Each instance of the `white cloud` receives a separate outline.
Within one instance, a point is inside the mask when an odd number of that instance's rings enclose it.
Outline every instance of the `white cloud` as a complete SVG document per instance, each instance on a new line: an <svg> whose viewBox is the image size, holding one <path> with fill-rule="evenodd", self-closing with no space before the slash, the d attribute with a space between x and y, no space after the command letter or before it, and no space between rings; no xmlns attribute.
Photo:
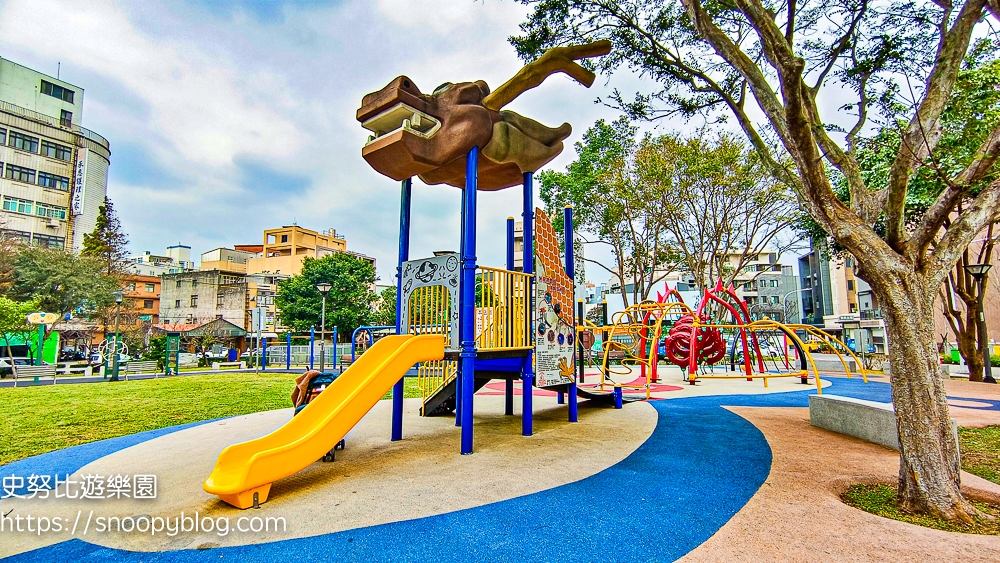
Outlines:
<svg viewBox="0 0 1000 563"><path fill-rule="evenodd" d="M106 1L9 0L0 11L0 50L11 59L46 71L63 62L63 77L86 89L84 125L110 138L113 154L109 189L137 251L158 251L179 241L193 246L196 254L220 246L259 241L264 229L294 222L318 230L333 228L347 235L350 249L376 256L383 280L391 279L396 261L399 185L371 170L359 155L366 133L353 118L361 97L405 73L427 92L441 82L483 79L496 88L522 66L506 39L517 32L526 8L513 2L456 0L381 0L376 4L355 0L324 7L285 6L281 22L265 21L238 11L233 14L159 0L128 4ZM610 91L601 78L590 91L559 75L519 98L510 108L553 126L568 120L576 129L564 153L550 166L562 169L573 157L572 145L597 117L614 118L616 113L591 103L597 95ZM460 191L449 186L415 186L412 257L459 246ZM479 257L482 264L503 265L506 216L521 214L521 193L516 189L479 195ZM246 184L240 161L260 163L277 172L307 179L309 186L300 192ZM139 160L123 147L137 147L147 161ZM59 22L57 42L44 40L53 34L52 22Z"/></svg>

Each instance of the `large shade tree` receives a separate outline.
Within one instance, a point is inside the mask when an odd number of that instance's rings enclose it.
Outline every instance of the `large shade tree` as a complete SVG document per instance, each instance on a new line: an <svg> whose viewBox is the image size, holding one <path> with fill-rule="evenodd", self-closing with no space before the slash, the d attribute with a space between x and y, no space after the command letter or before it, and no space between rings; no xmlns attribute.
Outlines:
<svg viewBox="0 0 1000 563"><path fill-rule="evenodd" d="M727 2L630 0L521 0L534 7L513 43L524 58L532 59L551 46L609 38L616 48L598 63L599 70L609 73L626 66L652 80L657 87L630 100L619 94L608 101L638 116L672 115L733 118L775 177L792 187L805 210L857 260L859 277L867 281L881 303L890 343L891 379L900 444L899 499L903 509L966 522L980 514L961 494L959 454L952 430L934 339L934 303L938 289L977 233L1000 218L1000 181L994 181L974 195L971 190L990 172L1000 152L1000 128L994 129L960 170L945 173L946 187L922 213L907 223L906 203L916 171L926 163L941 139L941 117L975 38L1000 19L998 0L935 1L859 0L732 0ZM874 120L899 124L900 145L892 158L884 187L871 186L863 176L856 154L859 141ZM844 177L849 202L843 203L834 192L833 171Z"/></svg>
<svg viewBox="0 0 1000 563"><path fill-rule="evenodd" d="M326 327L329 332L335 325L341 334L349 334L359 327L370 323L374 306L378 299L373 287L377 279L372 261L347 253L335 253L318 259L306 258L300 274L279 281L274 305L279 309L282 323L298 331L307 331L312 327L321 328L322 296L315 286L320 283L329 283L332 287L326 298Z"/></svg>

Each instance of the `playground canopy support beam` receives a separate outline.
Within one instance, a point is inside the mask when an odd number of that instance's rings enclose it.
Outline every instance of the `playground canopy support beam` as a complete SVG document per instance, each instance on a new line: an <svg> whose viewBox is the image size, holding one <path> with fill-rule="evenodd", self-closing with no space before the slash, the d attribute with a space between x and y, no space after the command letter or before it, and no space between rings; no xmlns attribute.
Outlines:
<svg viewBox="0 0 1000 563"><path fill-rule="evenodd" d="M571 283L572 292L575 296L575 276L573 218L572 207L567 205L564 209L564 227L565 267L566 273ZM578 422L578 407L577 384L575 380L569 384L568 397L568 418L569 422ZM575 325L583 320L581 319L576 319L573 324ZM571 307L571 314L574 312ZM582 361L582 357L577 360Z"/></svg>
<svg viewBox="0 0 1000 563"><path fill-rule="evenodd" d="M402 181L401 192L399 250L397 272L396 334L402 334L402 320L399 313L402 309L402 264L409 259L409 245L412 179L408 178ZM391 441L398 441L402 439L403 400L404 396L404 377L400 379L393 387L392 396L392 418ZM354 360L356 336L357 330L352 336L352 365ZM369 331L371 338L371 344L374 344L374 335Z"/></svg>
<svg viewBox="0 0 1000 563"><path fill-rule="evenodd" d="M523 174L523 239L522 252L523 272L528 275L533 273L534 244L533 239L533 177L531 171ZM525 358L522 370L522 436L531 436L533 432L532 409L533 375L532 350L529 350ZM534 309L533 296L533 283L528 283L529 289L527 299L529 326L532 326L531 315ZM534 330L531 329L531 339L534 340Z"/></svg>
<svg viewBox="0 0 1000 563"><path fill-rule="evenodd" d="M515 251L514 247L515 237L515 221L513 217L507 217L507 239L506 270L513 272L515 269ZM505 416L512 416L513 412L514 390L513 379L505 379Z"/></svg>
<svg viewBox="0 0 1000 563"><path fill-rule="evenodd" d="M473 398L475 385L474 376L476 354L475 327L476 222L477 179L479 148L474 146L468 153L466 163L466 180L464 192L462 263L462 271L460 301L460 339L461 343L460 362L461 392L461 453L465 455L473 453Z"/></svg>

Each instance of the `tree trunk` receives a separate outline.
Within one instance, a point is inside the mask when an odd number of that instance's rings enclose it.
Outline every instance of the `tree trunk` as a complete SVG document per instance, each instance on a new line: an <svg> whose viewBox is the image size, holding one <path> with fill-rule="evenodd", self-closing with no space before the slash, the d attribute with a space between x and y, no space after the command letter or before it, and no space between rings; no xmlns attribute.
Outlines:
<svg viewBox="0 0 1000 563"><path fill-rule="evenodd" d="M956 335L957 346L961 357L965 360L968 370L969 376L969 380L975 382L983 382L984 372L984 368L983 357L977 346L978 325L977 318L975 314L976 309L974 306L966 316L966 330L962 331Z"/></svg>
<svg viewBox="0 0 1000 563"><path fill-rule="evenodd" d="M883 276L871 276L872 269L866 269L870 277L883 277L870 282L880 302L887 329L891 367L892 394L901 449L898 494L901 510L912 512L925 513L952 521L969 521L979 513L960 493L960 456L951 423L943 380L938 371L939 360L934 340L934 300L938 287L912 271L882 272Z"/></svg>

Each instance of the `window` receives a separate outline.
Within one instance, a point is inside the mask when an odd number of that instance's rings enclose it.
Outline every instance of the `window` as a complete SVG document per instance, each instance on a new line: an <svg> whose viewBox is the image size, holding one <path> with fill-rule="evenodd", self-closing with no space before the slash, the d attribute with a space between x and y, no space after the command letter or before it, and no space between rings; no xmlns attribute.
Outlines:
<svg viewBox="0 0 1000 563"><path fill-rule="evenodd" d="M182 282L181 280L177 280L176 282L176 286L177 288L181 288L182 286Z"/></svg>
<svg viewBox="0 0 1000 563"><path fill-rule="evenodd" d="M217 307L222 307L224 304L224 297L221 293L217 295L217 304L216 302Z"/></svg>
<svg viewBox="0 0 1000 563"><path fill-rule="evenodd" d="M61 110L60 119L60 125L67 127L72 127L72 119L73 113L66 110Z"/></svg>
<svg viewBox="0 0 1000 563"><path fill-rule="evenodd" d="M39 234L33 234L32 241L39 246L55 249L63 249L65 245L65 239L66 238Z"/></svg>
<svg viewBox="0 0 1000 563"><path fill-rule="evenodd" d="M198 287L198 280L196 279L192 279L192 287Z"/></svg>
<svg viewBox="0 0 1000 563"><path fill-rule="evenodd" d="M43 140L41 143L41 154L44 156L64 161L71 161L72 150L69 147Z"/></svg>
<svg viewBox="0 0 1000 563"><path fill-rule="evenodd" d="M180 308L181 306L181 301L179 300L175 300L175 308Z"/></svg>
<svg viewBox="0 0 1000 563"><path fill-rule="evenodd" d="M6 177L13 180L23 182L34 184L35 182L35 170L10 164L6 164Z"/></svg>
<svg viewBox="0 0 1000 563"><path fill-rule="evenodd" d="M74 103L74 91L59 85L54 84L45 80L41 80L41 85L40 89L42 93L60 99L69 103Z"/></svg>
<svg viewBox="0 0 1000 563"><path fill-rule="evenodd" d="M771 299L771 303L774 304L778 304L779 302L779 297L777 296L772 296Z"/></svg>
<svg viewBox="0 0 1000 563"><path fill-rule="evenodd" d="M288 242L288 235L281 235L281 242L284 243Z"/></svg>
<svg viewBox="0 0 1000 563"><path fill-rule="evenodd" d="M66 220L66 208L51 205L39 202L36 202L36 215L38 216L51 218L61 220ZM132 290L134 290L134 283L133 285Z"/></svg>
<svg viewBox="0 0 1000 563"><path fill-rule="evenodd" d="M155 302L151 299L146 299L144 300L143 301L143 308L145 309L149 309L153 308L153 303Z"/></svg>
<svg viewBox="0 0 1000 563"><path fill-rule="evenodd" d="M31 237L31 233L29 232L7 229L0 231L0 235L4 239L24 243L30 243Z"/></svg>
<svg viewBox="0 0 1000 563"><path fill-rule="evenodd" d="M192 295L190 298L190 306L193 307L197 307L198 303L198 295Z"/></svg>
<svg viewBox="0 0 1000 563"><path fill-rule="evenodd" d="M26 200L4 196L3 201L3 210L21 213L31 214L33 202L29 200Z"/></svg>
<svg viewBox="0 0 1000 563"><path fill-rule="evenodd" d="M153 283L146 283L145 286L145 291L149 293L151 293L155 292L155 284Z"/></svg>
<svg viewBox="0 0 1000 563"><path fill-rule="evenodd" d="M128 291L135 291L136 286L134 282L130 282L125 285L125 290Z"/></svg>
<svg viewBox="0 0 1000 563"><path fill-rule="evenodd" d="M49 188L65 191L69 191L69 178L56 175L44 172L38 172L38 185Z"/></svg>
<svg viewBox="0 0 1000 563"><path fill-rule="evenodd" d="M2 144L6 145L6 136L7 132L5 128L0 128L0 144Z"/></svg>
<svg viewBox="0 0 1000 563"><path fill-rule="evenodd" d="M855 289L855 285L854 280L847 280L847 289L848 291L852 291Z"/></svg>
<svg viewBox="0 0 1000 563"><path fill-rule="evenodd" d="M34 153L38 153L39 143L39 139L25 134L14 131L11 131L9 135L9 146Z"/></svg>

